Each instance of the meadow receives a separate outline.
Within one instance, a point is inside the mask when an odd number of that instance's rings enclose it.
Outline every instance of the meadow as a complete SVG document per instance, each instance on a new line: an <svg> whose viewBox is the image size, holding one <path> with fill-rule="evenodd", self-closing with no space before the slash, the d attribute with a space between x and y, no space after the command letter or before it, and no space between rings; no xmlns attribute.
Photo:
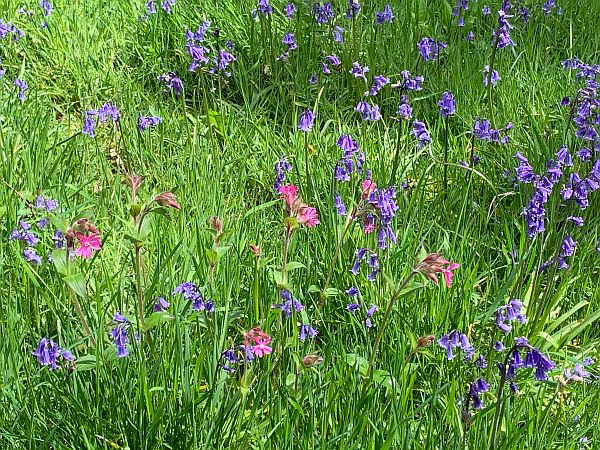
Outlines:
<svg viewBox="0 0 600 450"><path fill-rule="evenodd" d="M599 351L600 331L600 102L600 3L596 0L451 0L258 0L2 0L0 7L0 268L0 449L570 449L600 449Z"/></svg>

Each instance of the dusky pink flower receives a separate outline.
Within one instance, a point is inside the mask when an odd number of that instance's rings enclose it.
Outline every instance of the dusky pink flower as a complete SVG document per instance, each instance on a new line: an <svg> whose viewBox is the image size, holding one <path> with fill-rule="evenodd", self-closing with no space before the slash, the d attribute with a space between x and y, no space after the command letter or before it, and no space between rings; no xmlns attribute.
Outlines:
<svg viewBox="0 0 600 450"><path fill-rule="evenodd" d="M370 179L366 179L362 182L361 187L362 193L360 198L365 199L369 198L370 194L377 189L377 185L371 180Z"/></svg>
<svg viewBox="0 0 600 450"><path fill-rule="evenodd" d="M155 202L164 207L170 207L179 210L182 208L178 203L174 194L170 192L164 192L157 195L154 199Z"/></svg>
<svg viewBox="0 0 600 450"><path fill-rule="evenodd" d="M89 259L91 257L94 250L101 250L101 242L99 234L95 234L85 235L81 233L76 233L76 237L80 245L75 254L85 259Z"/></svg>
<svg viewBox="0 0 600 450"><path fill-rule="evenodd" d="M314 227L320 223L318 219L318 214L315 208L304 205L300 209L299 214L297 218L298 222L302 223L308 227Z"/></svg>
<svg viewBox="0 0 600 450"><path fill-rule="evenodd" d="M443 258L441 254L437 253L428 254L417 266L416 270L423 274L429 279L438 285L437 273L443 273L445 283L447 287L451 287L452 283L453 273L452 271L461 266L457 263L451 263Z"/></svg>
<svg viewBox="0 0 600 450"><path fill-rule="evenodd" d="M272 348L268 345L271 341L271 337L263 331L258 327L254 327L249 331L244 334L244 345L247 347L251 347L251 350L255 356L260 357L266 356L272 352Z"/></svg>
<svg viewBox="0 0 600 450"><path fill-rule="evenodd" d="M298 193L298 187L294 185L290 184L291 185L284 185L279 188L279 192L285 201L289 208L293 208L292 207L298 198L297 191Z"/></svg>

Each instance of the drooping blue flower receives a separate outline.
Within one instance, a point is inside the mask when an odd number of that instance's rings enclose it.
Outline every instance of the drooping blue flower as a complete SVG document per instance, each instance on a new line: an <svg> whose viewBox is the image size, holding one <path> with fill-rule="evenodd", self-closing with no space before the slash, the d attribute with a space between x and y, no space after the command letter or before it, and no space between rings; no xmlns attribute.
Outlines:
<svg viewBox="0 0 600 450"><path fill-rule="evenodd" d="M512 325L506 322L517 320L522 324L525 324L527 320L525 315L521 311L524 304L518 299L514 299L509 301L506 305L499 307L496 311L496 318L495 323L498 329L499 329L506 334L512 330Z"/></svg>
<svg viewBox="0 0 600 450"><path fill-rule="evenodd" d="M290 2L284 8L284 12L286 16L288 19L292 19L293 16L296 11L296 7L295 4Z"/></svg>
<svg viewBox="0 0 600 450"><path fill-rule="evenodd" d="M304 307L299 300L294 297L289 290L284 289L280 291L280 296L284 303L277 304L273 304L272 308L279 309L284 313L287 318L291 317L293 311L298 312L303 311Z"/></svg>
<svg viewBox="0 0 600 450"><path fill-rule="evenodd" d="M354 63L353 61L352 69L348 72L356 78L363 78L366 82L366 74L369 70L369 66L361 66L359 62L355 61Z"/></svg>
<svg viewBox="0 0 600 450"><path fill-rule="evenodd" d="M25 248L23 251L23 256L27 262L34 263L32 264L38 265L42 263L42 261L41 256L38 255L35 249L31 248Z"/></svg>
<svg viewBox="0 0 600 450"><path fill-rule="evenodd" d="M161 123L162 122L162 118L157 116L139 116L138 119L138 128L141 132L142 131L146 130L147 128L154 127Z"/></svg>
<svg viewBox="0 0 600 450"><path fill-rule="evenodd" d="M305 109L301 114L298 123L297 127L299 131L307 132L311 130L314 124L315 116L313 112L309 109Z"/></svg>
<svg viewBox="0 0 600 450"><path fill-rule="evenodd" d="M346 208L342 200L340 195L336 193L334 199L334 206L338 215L345 216L346 214Z"/></svg>
<svg viewBox="0 0 600 450"><path fill-rule="evenodd" d="M181 79L177 77L176 73L172 72L168 72L159 76L158 80L164 82L166 89L172 90L176 95L180 95L183 90L183 83Z"/></svg>
<svg viewBox="0 0 600 450"><path fill-rule="evenodd" d="M343 28L339 26L335 26L333 32L333 40L336 42L340 44L344 44L345 42L344 35L345 31L344 28Z"/></svg>
<svg viewBox="0 0 600 450"><path fill-rule="evenodd" d="M172 7L174 6L175 2L175 0L163 0L161 4L161 7L167 14L171 14L172 12Z"/></svg>
<svg viewBox="0 0 600 450"><path fill-rule="evenodd" d="M491 75L491 77L489 72L490 68L489 65L486 65L483 70L483 85L487 87L488 86L488 82L490 82L492 86L496 86L497 82L501 79L499 74L497 70L492 70Z"/></svg>
<svg viewBox="0 0 600 450"><path fill-rule="evenodd" d="M382 88L389 83L389 79L382 75L377 75L373 77L373 83L370 89L370 90L365 93L365 96L373 96L377 95Z"/></svg>
<svg viewBox="0 0 600 450"><path fill-rule="evenodd" d="M446 117L450 115L454 115L456 111L455 99L452 93L447 91L448 92L444 92L438 104L440 108L440 114L442 117Z"/></svg>
<svg viewBox="0 0 600 450"><path fill-rule="evenodd" d="M412 108L409 103L408 101L408 97L406 95L402 95L401 98L400 104L399 104L397 113L402 119L407 120L412 119Z"/></svg>
<svg viewBox="0 0 600 450"><path fill-rule="evenodd" d="M389 4L386 4L383 11L379 12L376 12L375 17L375 22L377 25L381 25L385 23L389 23L393 22L394 17L393 13Z"/></svg>
<svg viewBox="0 0 600 450"><path fill-rule="evenodd" d="M353 314L355 312L360 308L360 305L357 303L348 303L346 306L346 308L349 312Z"/></svg>
<svg viewBox="0 0 600 450"><path fill-rule="evenodd" d="M279 189L283 184L285 180L287 172L291 171L291 165L285 156L282 156L277 162L274 167L275 175L275 179L273 187L274 191L279 193Z"/></svg>
<svg viewBox="0 0 600 450"><path fill-rule="evenodd" d="M315 338L318 335L318 331L308 324L302 324L300 328L299 333L298 339L301 341L305 341L307 337L311 339Z"/></svg>
<svg viewBox="0 0 600 450"><path fill-rule="evenodd" d="M128 340L127 325L125 324L119 324L111 330L111 335L114 344L117 350L117 357L122 358L128 356L129 353L127 347Z"/></svg>
<svg viewBox="0 0 600 450"><path fill-rule="evenodd" d="M26 82L25 82L19 78L15 79L14 84L19 90L17 94L18 99L22 101L26 100L26 93L29 88Z"/></svg>
<svg viewBox="0 0 600 450"><path fill-rule="evenodd" d="M438 56L440 51L447 47L445 43L440 41L436 41L433 39L428 37L424 37L417 45L420 54L424 61L428 61L436 59Z"/></svg>
<svg viewBox="0 0 600 450"><path fill-rule="evenodd" d="M263 16L267 16L273 13L273 10L270 4L269 0L258 0L257 9Z"/></svg>
<svg viewBox="0 0 600 450"><path fill-rule="evenodd" d="M359 291L357 287L356 286L352 286L346 290L345 293L350 297L356 297L359 295Z"/></svg>
<svg viewBox="0 0 600 450"><path fill-rule="evenodd" d="M156 301L153 308L153 311L157 312L161 312L166 310L169 308L170 304L164 297L157 297Z"/></svg>
<svg viewBox="0 0 600 450"><path fill-rule="evenodd" d="M375 104L376 105L370 105L368 102L360 101L354 109L354 110L362 115L363 120L368 121L377 121L382 117L379 111L379 106Z"/></svg>
<svg viewBox="0 0 600 450"><path fill-rule="evenodd" d="M431 138L427 129L424 123L417 120L413 121L413 133L419 142L419 147L422 147L427 144L431 143Z"/></svg>
<svg viewBox="0 0 600 450"><path fill-rule="evenodd" d="M467 361L471 360L475 353L475 348L470 343L466 335L457 330L454 330L449 333L441 337L437 342L438 345L446 350L446 356L449 361L455 357L453 351L455 349L461 349L465 354Z"/></svg>
<svg viewBox="0 0 600 450"><path fill-rule="evenodd" d="M52 11L52 4L47 0L40 0L40 8L44 9L43 10L43 13L46 17L50 15Z"/></svg>

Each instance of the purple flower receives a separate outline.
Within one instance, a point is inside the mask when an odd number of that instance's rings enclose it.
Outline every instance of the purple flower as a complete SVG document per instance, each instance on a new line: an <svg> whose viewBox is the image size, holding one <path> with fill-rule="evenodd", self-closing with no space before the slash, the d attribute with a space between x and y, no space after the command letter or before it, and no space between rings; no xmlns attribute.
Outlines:
<svg viewBox="0 0 600 450"><path fill-rule="evenodd" d="M470 383L469 396L473 403L473 407L476 409L481 409L485 406L481 399L480 394L489 391L489 385L484 379L480 378L474 382Z"/></svg>
<svg viewBox="0 0 600 450"><path fill-rule="evenodd" d="M371 318L374 314L375 312L379 310L379 309L376 305L372 304L371 304L366 313L367 317Z"/></svg>
<svg viewBox="0 0 600 450"><path fill-rule="evenodd" d="M32 263L36 265L42 264L42 260L40 256L36 253L35 249L31 248L25 248L23 251L23 255L26 261Z"/></svg>
<svg viewBox="0 0 600 450"><path fill-rule="evenodd" d="M482 8L482 13L483 15L487 15L491 14L491 10L489 6L488 5L484 5Z"/></svg>
<svg viewBox="0 0 600 450"><path fill-rule="evenodd" d="M273 304L272 308L276 309L280 309L289 319L292 315L292 311L298 312L303 311L304 307L289 291L284 289L280 291L280 295L284 303L278 304Z"/></svg>
<svg viewBox="0 0 600 450"><path fill-rule="evenodd" d="M515 46L515 44L512 40L510 36L510 30L513 28L507 20L513 17L503 10L498 11L499 16L498 21L499 26L495 29L493 33L494 39L494 44L499 50L508 46Z"/></svg>
<svg viewBox="0 0 600 450"><path fill-rule="evenodd" d="M128 356L128 352L127 345L128 342L127 327L125 324L120 324L112 329L110 333L114 344L117 350L117 357L122 358Z"/></svg>
<svg viewBox="0 0 600 450"><path fill-rule="evenodd" d="M350 303L346 305L346 309L352 314L357 311L360 307L358 303Z"/></svg>
<svg viewBox="0 0 600 450"><path fill-rule="evenodd" d="M219 50L218 55L213 58L214 65L209 71L209 73L214 74L220 71L227 77L231 76L231 73L226 70L232 62L236 61L236 57L232 54L224 50Z"/></svg>
<svg viewBox="0 0 600 450"><path fill-rule="evenodd" d="M446 117L450 115L454 115L456 111L455 98L451 92L445 92L442 96L440 101L437 103L440 108L440 114L442 117Z"/></svg>
<svg viewBox="0 0 600 450"><path fill-rule="evenodd" d="M298 339L303 342L306 338L312 339L317 336L318 332L318 331L311 326L306 324L302 324L300 328Z"/></svg>
<svg viewBox="0 0 600 450"><path fill-rule="evenodd" d="M401 98L397 113L402 119L407 120L408 120L412 118L412 108L408 102L408 98L406 95L402 95Z"/></svg>
<svg viewBox="0 0 600 450"><path fill-rule="evenodd" d="M421 56L425 61L434 60L439 54L441 50L447 47L446 43L441 42L437 42L433 39L428 37L424 37L417 45L419 51Z"/></svg>
<svg viewBox="0 0 600 450"><path fill-rule="evenodd" d="M156 7L155 1L153 0L149 0L146 4L146 10L147 12L145 17L146 19L157 12Z"/></svg>
<svg viewBox="0 0 600 450"><path fill-rule="evenodd" d="M162 118L161 118L157 116L139 116L138 119L138 130L143 131L150 127L154 127L158 125L158 124L162 122Z"/></svg>
<svg viewBox="0 0 600 450"><path fill-rule="evenodd" d="M399 88L402 91L417 91L422 90L421 84L425 79L421 76L416 76L412 79L410 72L406 70L401 72L402 80L396 84L391 86Z"/></svg>
<svg viewBox="0 0 600 450"><path fill-rule="evenodd" d="M270 4L269 0L258 0L257 10L264 16L267 16L273 13L273 10Z"/></svg>
<svg viewBox="0 0 600 450"><path fill-rule="evenodd" d="M394 17L393 13L389 4L387 4L384 8L384 10L380 12L376 12L375 17L375 22L377 25L381 25L385 23L390 23L393 21Z"/></svg>
<svg viewBox="0 0 600 450"><path fill-rule="evenodd" d="M316 4L314 9L316 17L316 20L319 25L327 23L331 19L335 17L331 3L326 2L322 5L319 3Z"/></svg>
<svg viewBox="0 0 600 450"><path fill-rule="evenodd" d="M504 351L506 348L502 342L501 341L497 341L494 345L493 347L495 351L500 352Z"/></svg>
<svg viewBox="0 0 600 450"><path fill-rule="evenodd" d="M26 100L26 91L29 89L27 83L26 83L22 80L18 78L14 80L14 85L20 90L17 94L18 99L22 101Z"/></svg>
<svg viewBox="0 0 600 450"><path fill-rule="evenodd" d="M496 312L496 318L495 323L498 329L499 329L506 334L512 330L512 326L506 322L517 320L522 324L525 324L527 320L525 315L521 311L523 304L519 299L515 299L510 301L505 305L498 308Z"/></svg>
<svg viewBox="0 0 600 450"><path fill-rule="evenodd" d="M489 65L486 65L483 70L483 82L484 86L488 87L488 82L492 82L491 83L492 86L496 86L497 82L501 79L497 70L492 70L491 74L491 78L489 72L490 68Z"/></svg>
<svg viewBox="0 0 600 450"><path fill-rule="evenodd" d="M350 19L356 16L360 10L360 4L358 0L348 0L348 8L346 12L346 18Z"/></svg>
<svg viewBox="0 0 600 450"><path fill-rule="evenodd" d="M292 19L293 16L296 11L296 7L294 3L288 3L284 8L284 12L286 16L288 19Z"/></svg>
<svg viewBox="0 0 600 450"><path fill-rule="evenodd" d="M571 236L566 236L561 246L561 251L560 256L567 257L572 256L574 253L576 247L576 243Z"/></svg>
<svg viewBox="0 0 600 450"><path fill-rule="evenodd" d="M345 43L344 37L345 29L339 26L335 26L334 30L333 31L333 37L334 41L338 43L343 44Z"/></svg>
<svg viewBox="0 0 600 450"><path fill-rule="evenodd" d="M352 69L348 72L356 78L363 78L366 82L366 74L369 70L368 66L362 67L359 62L355 61L353 64Z"/></svg>
<svg viewBox="0 0 600 450"><path fill-rule="evenodd" d="M386 85L388 84L390 80L382 75L377 75L373 77L373 82L372 86L369 91L364 94L367 96L373 96L377 95L380 90Z"/></svg>
<svg viewBox="0 0 600 450"><path fill-rule="evenodd" d="M50 370L58 368L57 359L61 356L64 360L71 361L75 361L75 356L70 351L60 348L52 339L42 338L38 344L36 350L32 353L37 359L40 365L45 366L49 366Z"/></svg>
<svg viewBox="0 0 600 450"><path fill-rule="evenodd" d="M357 287L353 286L352 286L344 292L350 297L356 297L359 295L359 291Z"/></svg>
<svg viewBox="0 0 600 450"><path fill-rule="evenodd" d="M173 5L174 7L175 1L176 0L163 0L161 4L162 9L168 14L171 14L172 10Z"/></svg>
<svg viewBox="0 0 600 450"><path fill-rule="evenodd" d="M357 106L353 109L357 112L360 113L365 121L377 121L382 117L379 111L379 105L371 105L366 102L362 101L357 104Z"/></svg>
<svg viewBox="0 0 600 450"><path fill-rule="evenodd" d="M413 123L413 132L414 136L418 139L419 143L419 147L422 147L427 144L431 143L431 138L427 129L424 123L416 120Z"/></svg>
<svg viewBox="0 0 600 450"><path fill-rule="evenodd" d="M336 193L334 199L334 206L336 209L338 215L344 216L346 213L346 208L339 194Z"/></svg>
<svg viewBox="0 0 600 450"><path fill-rule="evenodd" d="M314 124L315 116L313 112L309 109L305 109L300 116L297 127L299 131L307 132L311 130Z"/></svg>
<svg viewBox="0 0 600 450"><path fill-rule="evenodd" d="M275 192L279 192L279 188L283 185L286 177L286 173L291 170L291 164L288 162L286 157L282 156L274 166L275 174L275 179L274 183L273 188Z"/></svg>
<svg viewBox="0 0 600 450"><path fill-rule="evenodd" d="M122 315L119 311L116 311L114 314L113 319L114 323L127 323L128 321L126 317Z"/></svg>
<svg viewBox="0 0 600 450"><path fill-rule="evenodd" d="M297 44L295 40L295 37L293 33L287 33L282 39L281 43L287 46L287 50L290 51L297 49Z"/></svg>
<svg viewBox="0 0 600 450"><path fill-rule="evenodd" d="M166 88L171 90L177 95L181 94L183 90L183 83L181 79L177 77L177 75L173 72L169 72L158 76L158 80L163 82Z"/></svg>
<svg viewBox="0 0 600 450"><path fill-rule="evenodd" d="M164 311L168 309L170 305L171 304L162 297L157 297L156 303L154 305L153 309L155 312L159 312Z"/></svg>
<svg viewBox="0 0 600 450"><path fill-rule="evenodd" d="M47 0L40 0L40 8L44 9L43 10L43 13L46 17L50 15L52 11L52 7L51 3Z"/></svg>
<svg viewBox="0 0 600 450"><path fill-rule="evenodd" d="M454 330L449 333L443 336L437 341L438 345L446 350L448 360L452 360L455 356L453 352L454 348L462 349L465 354L467 360L470 361L474 355L475 349L470 343L466 335L457 330Z"/></svg>

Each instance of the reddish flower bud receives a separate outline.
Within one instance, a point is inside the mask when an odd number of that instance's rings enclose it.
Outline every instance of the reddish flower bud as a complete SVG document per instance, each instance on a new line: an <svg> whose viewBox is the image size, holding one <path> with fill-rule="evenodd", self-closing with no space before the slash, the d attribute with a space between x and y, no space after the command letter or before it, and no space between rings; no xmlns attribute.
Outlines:
<svg viewBox="0 0 600 450"><path fill-rule="evenodd" d="M177 202L176 198L174 194L169 192L164 192L155 196L154 201L160 205L160 206L169 207L179 210L181 209L180 205Z"/></svg>
<svg viewBox="0 0 600 450"><path fill-rule="evenodd" d="M251 243L249 246L250 249L253 254L258 257L261 255L261 249L260 247L256 245Z"/></svg>
<svg viewBox="0 0 600 450"><path fill-rule="evenodd" d="M428 347L432 344L435 339L435 336L431 335L426 335L428 336L423 336L418 339L417 342L417 349Z"/></svg>
<svg viewBox="0 0 600 450"><path fill-rule="evenodd" d="M309 368L314 366L319 365L323 362L323 358L319 355L309 354L310 355L306 355L303 359L303 363L305 367Z"/></svg>
<svg viewBox="0 0 600 450"><path fill-rule="evenodd" d="M132 194L132 199L136 198L137 191L141 185L143 180L142 176L136 175L127 175L127 176L123 182L123 183L128 185L130 187Z"/></svg>
<svg viewBox="0 0 600 450"><path fill-rule="evenodd" d="M214 231L218 234L221 234L223 226L223 222L216 216L212 216L207 219L207 224L212 227Z"/></svg>

